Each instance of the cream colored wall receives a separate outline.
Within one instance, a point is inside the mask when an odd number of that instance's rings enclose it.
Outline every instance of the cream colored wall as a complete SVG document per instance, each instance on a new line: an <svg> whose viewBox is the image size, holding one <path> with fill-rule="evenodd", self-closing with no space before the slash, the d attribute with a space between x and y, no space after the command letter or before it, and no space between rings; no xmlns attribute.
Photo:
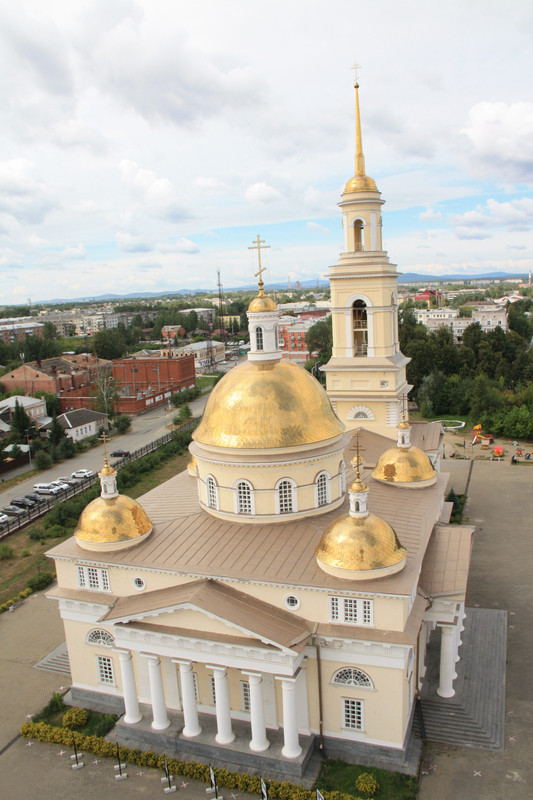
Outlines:
<svg viewBox="0 0 533 800"><path fill-rule="evenodd" d="M203 460L201 455L197 455L197 461L201 501L206 506L207 500L205 481L208 475L212 475L218 487L219 510L231 514L235 514L235 495L233 487L240 480L248 480L254 489L255 515L276 515L276 485L279 480L289 477L297 483L297 501L298 511L311 510L316 509L315 488L315 481L318 474L324 471L330 474L330 496L332 502L341 498L340 487L339 470L343 455L342 450L324 458L314 459L298 464L283 464L277 463L270 465L253 466L248 463L236 464L217 464Z"/></svg>
<svg viewBox="0 0 533 800"><path fill-rule="evenodd" d="M120 665L118 655L112 648L86 644L86 638L89 632L94 629L103 629L113 635L113 626L97 623L87 623L70 620L64 620L65 633L69 657L73 685L93 686L95 691L115 691L122 692L122 683ZM98 655L112 658L115 685L100 684L98 678L97 659Z"/></svg>
<svg viewBox="0 0 533 800"><path fill-rule="evenodd" d="M193 632L220 634L236 637L247 637L246 633L217 619L211 617L205 613L191 609L184 609L170 613L166 613L157 617L145 618L147 622L153 622L164 627L176 627L185 629L189 629Z"/></svg>

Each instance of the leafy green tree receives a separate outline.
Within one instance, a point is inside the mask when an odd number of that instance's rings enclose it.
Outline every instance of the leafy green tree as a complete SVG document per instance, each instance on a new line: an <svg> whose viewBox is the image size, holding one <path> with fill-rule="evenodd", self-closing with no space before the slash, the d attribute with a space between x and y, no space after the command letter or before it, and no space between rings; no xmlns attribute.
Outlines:
<svg viewBox="0 0 533 800"><path fill-rule="evenodd" d="M21 440L25 437L27 431L31 425L31 420L24 407L16 400L11 422L11 428Z"/></svg>
<svg viewBox="0 0 533 800"><path fill-rule="evenodd" d="M57 336L57 327L50 321L45 321L43 325L43 329L42 334L45 339L55 339Z"/></svg>
<svg viewBox="0 0 533 800"><path fill-rule="evenodd" d="M65 432L63 428L57 419L57 416L53 416L50 426L48 430L48 436L49 440L53 446L59 445L66 436Z"/></svg>
<svg viewBox="0 0 533 800"><path fill-rule="evenodd" d="M332 348L332 320L331 316L326 320L320 320L310 327L306 334L305 339L307 347L310 353L317 353L321 363L325 363L331 358Z"/></svg>
<svg viewBox="0 0 533 800"><path fill-rule="evenodd" d="M131 421L130 417L126 414L119 414L114 419L114 425L119 434L123 434L127 432L131 427Z"/></svg>
<svg viewBox="0 0 533 800"><path fill-rule="evenodd" d="M60 441L58 450L60 455L62 459L66 459L71 458L76 454L76 451L74 443L70 437L64 435L64 438Z"/></svg>
<svg viewBox="0 0 533 800"><path fill-rule="evenodd" d="M115 329L109 329L98 331L93 338L93 348L96 355L100 358L110 360L121 358L127 351L127 345L124 330L119 328Z"/></svg>

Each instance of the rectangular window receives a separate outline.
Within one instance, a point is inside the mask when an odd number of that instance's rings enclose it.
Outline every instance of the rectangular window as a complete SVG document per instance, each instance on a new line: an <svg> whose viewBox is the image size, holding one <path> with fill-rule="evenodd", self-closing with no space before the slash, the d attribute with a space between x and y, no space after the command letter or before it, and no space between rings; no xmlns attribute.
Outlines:
<svg viewBox="0 0 533 800"><path fill-rule="evenodd" d="M106 656L97 656L98 672L98 678L100 683L110 685L114 685L113 663L111 658Z"/></svg>
<svg viewBox="0 0 533 800"><path fill-rule="evenodd" d="M330 620L340 622L352 624L369 626L373 625L373 600L342 597L337 597L329 596L329 602Z"/></svg>
<svg viewBox="0 0 533 800"><path fill-rule="evenodd" d="M215 683L215 679L213 675L209 675L210 701L211 705L216 705L216 696Z"/></svg>
<svg viewBox="0 0 533 800"><path fill-rule="evenodd" d="M240 681L241 693L241 705L242 711L249 712L251 707L250 702L250 686L248 681Z"/></svg>
<svg viewBox="0 0 533 800"><path fill-rule="evenodd" d="M354 730L363 730L363 701L349 698L351 699L343 699L343 727Z"/></svg>
<svg viewBox="0 0 533 800"><path fill-rule="evenodd" d="M87 588L106 592L110 591L109 577L107 569L77 565L77 570L78 586L81 588Z"/></svg>

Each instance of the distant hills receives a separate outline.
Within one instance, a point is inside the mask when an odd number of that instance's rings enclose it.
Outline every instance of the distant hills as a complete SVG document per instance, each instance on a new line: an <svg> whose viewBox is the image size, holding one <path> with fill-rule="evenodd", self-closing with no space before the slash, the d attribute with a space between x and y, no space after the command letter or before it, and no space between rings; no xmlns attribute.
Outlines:
<svg viewBox="0 0 533 800"><path fill-rule="evenodd" d="M146 299L177 295L184 296L207 293L216 296L216 290L208 291L204 289L180 289L157 292L134 292L122 295L116 294L109 294L79 297L70 299L55 298L36 302L35 305L48 305L70 303L125 301L137 299ZM404 273L398 278L398 283L418 283L422 284L438 282L452 283L457 282L486 280L518 278L524 282L528 280L528 275L517 273L509 273L500 271L487 273L470 275L460 274L436 275L427 275L416 273ZM224 293L233 292L254 291L257 287L256 283L244 286L236 287L224 287ZM269 284L267 288L271 291L288 291L287 282ZM316 280L299 281L302 289L313 289L318 285ZM329 286L329 281L321 280L318 283L320 289Z"/></svg>

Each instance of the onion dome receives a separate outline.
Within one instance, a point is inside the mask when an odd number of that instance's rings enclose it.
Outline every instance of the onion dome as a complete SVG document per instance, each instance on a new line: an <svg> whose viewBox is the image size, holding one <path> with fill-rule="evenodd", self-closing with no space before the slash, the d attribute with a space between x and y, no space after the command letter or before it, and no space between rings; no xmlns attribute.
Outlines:
<svg viewBox="0 0 533 800"><path fill-rule="evenodd" d="M278 310L273 299L264 294L262 287L259 293L251 302L248 309L248 313L268 313Z"/></svg>
<svg viewBox="0 0 533 800"><path fill-rule="evenodd" d="M329 525L324 532L315 554L318 564L323 571L336 577L349 580L370 580L395 574L405 566L407 552L400 543L391 525L382 518L367 510L368 489L365 483L361 480L357 469L357 478L349 488L350 511Z"/></svg>
<svg viewBox="0 0 533 800"><path fill-rule="evenodd" d="M356 112L356 144L355 167L355 176L347 181L345 186L344 193L349 193L370 191L377 192L377 187L375 181L370 177L365 174L365 162L362 145L361 125L360 116L358 88L359 90L359 85L356 81L354 85L355 90Z"/></svg>
<svg viewBox="0 0 533 800"><path fill-rule="evenodd" d="M404 414L397 430L397 445L387 450L381 455L375 468L372 473L372 477L376 480L409 488L420 488L433 485L436 481L436 472L427 454L420 449L411 445L411 428Z"/></svg>
<svg viewBox="0 0 533 800"><path fill-rule="evenodd" d="M193 434L193 439L202 445L241 449L265 449L290 447L316 443L334 438L343 433L345 427L336 416L321 384L304 368L287 361L280 360L263 362L248 361L234 368L223 377L211 392L201 422Z"/></svg>
<svg viewBox="0 0 533 800"><path fill-rule="evenodd" d="M150 535L154 525L142 507L134 500L117 492L116 471L109 464L106 455L105 464L99 473L101 488L100 496L87 505L80 517L74 533L77 544L84 549L96 551L104 551L124 549L138 543Z"/></svg>

